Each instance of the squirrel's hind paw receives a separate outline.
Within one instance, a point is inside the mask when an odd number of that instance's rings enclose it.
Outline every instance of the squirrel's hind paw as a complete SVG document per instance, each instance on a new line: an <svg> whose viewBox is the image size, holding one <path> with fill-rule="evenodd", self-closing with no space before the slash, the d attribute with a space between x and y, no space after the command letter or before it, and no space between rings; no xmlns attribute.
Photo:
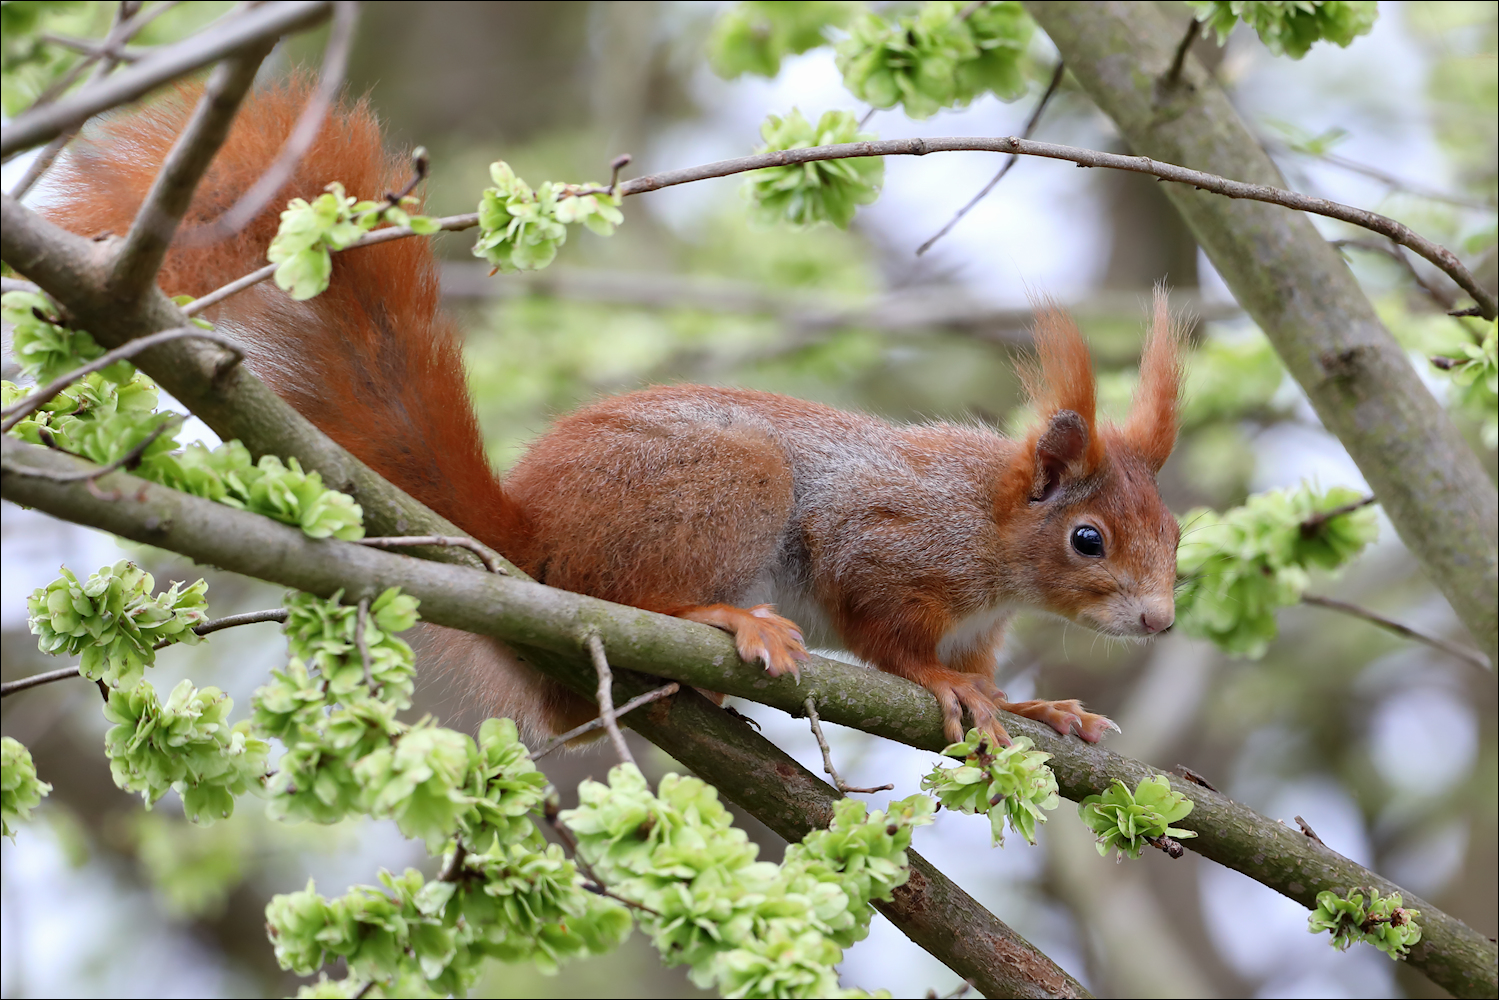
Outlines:
<svg viewBox="0 0 1499 1000"><path fill-rule="evenodd" d="M1063 735L1074 733L1086 742L1097 743L1109 729L1119 733L1119 726L1105 716L1085 711L1077 699L1060 701L1034 700L1017 703L1001 702L999 707L1006 711L1047 724Z"/></svg>
<svg viewBox="0 0 1499 1000"><path fill-rule="evenodd" d="M759 605L749 609L720 604L691 608L678 612L676 616L718 627L734 635L739 656L747 663L762 662L772 678L788 673L799 681L799 663L809 659L800 629L790 620L775 614L771 605Z"/></svg>

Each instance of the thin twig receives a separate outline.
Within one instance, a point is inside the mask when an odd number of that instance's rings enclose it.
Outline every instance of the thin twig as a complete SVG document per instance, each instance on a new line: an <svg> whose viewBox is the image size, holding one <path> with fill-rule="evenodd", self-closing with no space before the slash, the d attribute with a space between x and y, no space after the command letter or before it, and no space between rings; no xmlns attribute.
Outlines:
<svg viewBox="0 0 1499 1000"><path fill-rule="evenodd" d="M832 779L834 786L842 793L858 793L865 794L894 789L894 784L887 784L875 787L857 787L848 785L838 774L833 764L830 747L823 733L815 704L815 698L809 695L803 703L812 731L821 751L824 763L824 770Z"/></svg>
<svg viewBox="0 0 1499 1000"><path fill-rule="evenodd" d="M1174 769L1176 773L1186 780L1214 792L1219 790L1204 777L1190 768L1184 765L1178 764Z"/></svg>
<svg viewBox="0 0 1499 1000"><path fill-rule="evenodd" d="M154 283L158 272L199 183L229 133L235 115L254 82L259 67L273 47L274 38L246 46L242 51L224 61L212 72L193 113L161 167L116 254L108 281L111 293L122 299L132 299Z"/></svg>
<svg viewBox="0 0 1499 1000"><path fill-rule="evenodd" d="M1414 266L1401 247L1393 242L1387 245L1372 241L1356 239L1341 239L1331 241L1333 246L1340 249L1353 248L1383 255L1393 260L1403 268L1427 296L1445 311L1453 308L1456 303L1456 297L1448 291L1428 282Z"/></svg>
<svg viewBox="0 0 1499 1000"><path fill-rule="evenodd" d="M350 0L336 0L331 28L318 83L276 158L249 189L244 192L230 208L213 221L184 232L180 239L183 246L200 246L220 241L240 231L253 220L290 179L321 130L327 115L344 83L348 60L359 17L358 4Z"/></svg>
<svg viewBox="0 0 1499 1000"><path fill-rule="evenodd" d="M193 316L235 294L272 277L279 266L278 264L268 264L205 295L181 307L183 314L189 317Z"/></svg>
<svg viewBox="0 0 1499 1000"><path fill-rule="evenodd" d="M985 198L1006 175L1019 159L1018 154L1010 154L991 180L937 232L916 250L916 256L921 256L946 234L981 201ZM1065 64L1059 60L1046 89L1025 125L1022 137L1028 139L1034 132L1045 109L1058 89L1065 73Z"/></svg>
<svg viewBox="0 0 1499 1000"><path fill-rule="evenodd" d="M1452 252L1389 217L1324 199L1266 185L1251 184L1139 156L1111 153L1011 137L917 138L871 141L774 151L636 178L621 184L622 197L682 184L774 166L786 166L838 158L896 155L925 155L936 152L977 151L1012 153L1065 160L1087 167L1100 167L1146 174L1234 199L1254 200L1337 219L1384 235L1404 245L1448 273L1485 311L1484 318L1496 317L1496 297L1481 286Z"/></svg>
<svg viewBox="0 0 1499 1000"><path fill-rule="evenodd" d="M194 627L191 631L200 636L205 636L221 630L244 625L267 622L285 623L290 615L284 607L239 614L211 620ZM174 639L164 639L154 645L153 650L159 650L176 643Z"/></svg>
<svg viewBox="0 0 1499 1000"><path fill-rule="evenodd" d="M175 6L181 0L167 0L142 13L133 13L132 8L138 9L140 5L122 2L117 9L115 27L100 46L105 55L95 68L89 79L90 84L101 80L115 69L120 62L110 53L133 37L156 17ZM81 128L81 123L62 132L50 141L29 164L26 171L10 193L13 198L23 198L52 165L57 157ZM93 61L84 59L79 68ZM56 92L60 94L67 87L60 87ZM40 97L36 105L43 103Z"/></svg>
<svg viewBox="0 0 1499 1000"><path fill-rule="evenodd" d="M355 540L357 544L384 549L418 546L460 547L471 551L483 564L489 572L507 575L509 574L488 549L473 539L460 536L429 536L392 536L370 537Z"/></svg>
<svg viewBox="0 0 1499 1000"><path fill-rule="evenodd" d="M1357 500L1349 502L1323 512L1317 513L1301 522L1299 529L1302 538L1309 539L1315 536L1327 523L1333 519L1353 512L1375 503L1378 499L1372 495L1368 495Z"/></svg>
<svg viewBox="0 0 1499 1000"><path fill-rule="evenodd" d="M629 907L660 917L661 913L653 908L612 892L579 852L577 842L570 829L560 821L554 801L548 801L542 815L554 831L579 869L591 884L584 887L600 895L614 899Z"/></svg>
<svg viewBox="0 0 1499 1000"><path fill-rule="evenodd" d="M147 448L175 424L180 425L186 418L186 414L173 414L157 426L141 441L119 458L103 466L69 472L58 472L36 469L12 469L16 474L39 477L60 483L84 481L92 485L100 478L121 468L132 470L137 466Z"/></svg>
<svg viewBox="0 0 1499 1000"><path fill-rule="evenodd" d="M611 162L611 180L608 191L612 196L617 192L619 184L619 175L622 169L632 161L632 155L625 153L615 157Z"/></svg>
<svg viewBox="0 0 1499 1000"><path fill-rule="evenodd" d="M225 629L242 625L263 622L286 622L288 615L286 608L268 610L228 616L206 622L192 628L195 634L203 636ZM43 684L78 676L80 668L76 665L26 677L0 685L0 697ZM169 638L155 643L151 649L158 651L168 646L176 644L177 640Z"/></svg>
<svg viewBox="0 0 1499 1000"><path fill-rule="evenodd" d="M539 751L531 755L533 761L550 754L570 741L604 726L601 716L587 722L552 739ZM614 711L615 717L619 718L638 708L675 694L680 690L680 683L671 682L663 686L632 699Z"/></svg>
<svg viewBox="0 0 1499 1000"><path fill-rule="evenodd" d="M38 390L17 401L0 413L4 420L0 425L0 432L8 431L28 415L65 390L73 383L84 377L160 344L177 339L190 338L207 340L231 352L233 357L220 366L219 373L242 360L244 354L233 341L221 334L194 326L185 326L162 331L137 338L62 376Z"/></svg>
<svg viewBox="0 0 1499 1000"><path fill-rule="evenodd" d="M354 637L354 642L362 662L366 687L374 694L374 680L372 670L372 659L365 634L368 625L369 605L369 598L361 598L357 606L356 625Z"/></svg>
<svg viewBox="0 0 1499 1000"><path fill-rule="evenodd" d="M125 42L136 34L156 14L137 20L136 15L142 4L136 0L123 0L116 9L114 21L109 33L97 46L85 52L85 58L76 63L62 76L42 92L31 106L32 110L50 104L67 91L85 70L95 67L89 82L94 82L113 70L123 58L122 50ZM42 39L68 47L76 47L74 41L61 39L56 36L43 34Z"/></svg>
<svg viewBox="0 0 1499 1000"><path fill-rule="evenodd" d="M141 59L147 50L124 47L109 47L107 41L99 41L47 33L42 33L37 36L41 40L84 55L88 57L77 66L87 67L106 57L127 63L132 63Z"/></svg>
<svg viewBox="0 0 1499 1000"><path fill-rule="evenodd" d="M32 675L13 681L0 684L0 697L4 697L19 691L79 675L79 667L75 665Z"/></svg>
<svg viewBox="0 0 1499 1000"><path fill-rule="evenodd" d="M882 140L773 151L635 178L619 184L618 193L623 198L673 186L775 166L785 166L833 159L893 155L925 155L938 152L973 151L1010 153L1070 161L1082 166L1124 170L1154 176L1233 199L1254 200L1332 218L1379 233L1416 252L1452 277L1478 304L1483 318L1499 316L1499 305L1453 253L1391 218L1358 208L1280 188L1243 182L1139 156L1111 153L1013 137L944 137ZM415 235L409 227L391 227L370 232L347 249L378 244ZM274 266L244 277L205 298L215 302L274 273ZM477 212L435 219L442 231L460 231L478 225Z"/></svg>
<svg viewBox="0 0 1499 1000"><path fill-rule="evenodd" d="M460 875L467 852L460 838L454 838L454 853L452 857L444 867L438 877L438 881L449 882L456 882Z"/></svg>
<svg viewBox="0 0 1499 1000"><path fill-rule="evenodd" d="M1173 859L1178 859L1185 855L1185 848L1181 842L1170 836L1163 835L1158 837L1149 836L1145 837L1146 842L1165 853Z"/></svg>
<svg viewBox="0 0 1499 1000"><path fill-rule="evenodd" d="M1183 70L1186 58L1194 42L1201 32L1199 21L1194 17L1190 22L1186 33L1180 42L1175 52L1172 64L1164 80L1165 85L1169 88L1175 86L1178 81Z"/></svg>
<svg viewBox="0 0 1499 1000"><path fill-rule="evenodd" d="M1482 670L1492 670L1491 665L1482 653L1442 638L1418 631L1360 606L1330 598L1312 595L1302 595L1301 603L1324 608L1362 619L1403 637L1422 643L1439 650Z"/></svg>
<svg viewBox="0 0 1499 1000"><path fill-rule="evenodd" d="M1423 187L1374 167L1327 152L1315 152L1271 138L1261 140L1268 151L1283 154L1295 154L1322 161L1332 166L1376 180L1390 189L1404 192L1418 197L1482 211L1493 212L1496 207L1494 203L1470 197Z"/></svg>
<svg viewBox="0 0 1499 1000"><path fill-rule="evenodd" d="M73 93L45 107L32 109L18 116L0 132L0 157L8 158L15 153L43 144L66 130L77 127L97 113L134 101L158 87L263 42L273 42L284 34L308 28L328 16L330 0L287 0L283 2L258 4L236 12L217 25L168 46L161 47L127 69Z"/></svg>
<svg viewBox="0 0 1499 1000"><path fill-rule="evenodd" d="M1318 844L1326 847L1325 842L1319 837L1311 826L1306 822L1302 816L1297 815L1293 818L1300 828L1303 834Z"/></svg>
<svg viewBox="0 0 1499 1000"><path fill-rule="evenodd" d="M598 677L597 698L600 710L600 719L614 747L616 753L622 762L636 764L617 723L612 694L613 678L602 640L596 633L590 633L585 644L590 654Z"/></svg>

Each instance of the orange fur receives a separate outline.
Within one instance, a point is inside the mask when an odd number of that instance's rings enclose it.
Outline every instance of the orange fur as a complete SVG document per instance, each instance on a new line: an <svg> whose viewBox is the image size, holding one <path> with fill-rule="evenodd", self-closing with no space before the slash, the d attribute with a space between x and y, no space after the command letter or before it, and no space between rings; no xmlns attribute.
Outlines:
<svg viewBox="0 0 1499 1000"><path fill-rule="evenodd" d="M1154 291L1151 327L1141 358L1140 379L1123 432L1124 439L1144 458L1154 471L1159 471L1173 450L1177 434L1179 397L1182 368L1180 358L1181 324L1171 316L1165 289L1158 285Z"/></svg>
<svg viewBox="0 0 1499 1000"><path fill-rule="evenodd" d="M939 424L905 427L770 393L696 386L660 387L602 401L562 419L529 450L501 486L488 466L468 395L456 331L438 308L437 269L428 241L409 239L335 255L330 290L307 303L293 303L269 282L228 300L209 315L247 346L249 365L295 406L365 463L547 584L712 625L733 633L742 659L794 674L805 644L841 644L877 667L924 685L940 700L949 737L960 738L964 717L1008 743L997 713L1008 709L1094 741L1110 723L1071 701L1008 702L991 676L1007 622L1017 607L1037 608L1115 635L1142 637L1170 626L1178 529L1153 480L1175 439L1176 338L1160 298L1136 404L1122 431L1098 423L1092 362L1079 330L1055 304L1043 304L1037 322L1038 367L1026 378L1042 422L1018 442L976 428ZM187 89L91 128L57 172L47 215L81 234L123 233L193 105L195 90ZM536 673L500 642L433 629L430 659L454 665L490 710L512 715L530 732L570 728L592 707ZM338 108L274 206L294 196L312 199L336 179L354 196L376 198L403 182L405 167L382 152L378 124L364 101ZM305 101L309 85L301 80L259 95L247 104L193 202L188 224L206 224L225 210L270 164ZM237 236L208 247L174 248L159 279L166 292L200 295L259 266L278 223L272 206ZM1095 529L1106 554L1088 555L1069 542L1078 524Z"/></svg>
<svg viewBox="0 0 1499 1000"><path fill-rule="evenodd" d="M415 497L489 544L507 543L520 527L518 512L506 502L489 468L468 396L456 326L438 310L438 267L427 241L407 239L335 255L329 291L305 303L294 303L267 282L207 311L208 318L226 324L249 348L253 370L328 435ZM333 181L342 182L351 196L376 199L406 183L409 161L383 152L379 123L365 100L334 108L293 176L265 210L239 233L206 247L173 247L157 280L166 293L200 296L261 266L279 223L278 212L292 196L313 200ZM201 87L184 86L128 114L108 116L90 126L55 170L49 188L58 193L42 211L58 224L86 236L123 235L191 111ZM302 79L260 93L247 103L198 189L184 222L184 229L214 221L263 173L293 128L311 86Z"/></svg>

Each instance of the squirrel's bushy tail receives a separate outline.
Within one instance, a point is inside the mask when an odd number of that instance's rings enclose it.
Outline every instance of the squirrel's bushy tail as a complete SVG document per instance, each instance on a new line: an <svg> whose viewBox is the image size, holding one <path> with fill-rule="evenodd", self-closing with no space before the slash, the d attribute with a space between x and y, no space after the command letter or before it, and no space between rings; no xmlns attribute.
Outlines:
<svg viewBox="0 0 1499 1000"><path fill-rule="evenodd" d="M392 482L475 537L504 552L520 539L522 519L491 471L469 397L456 326L439 309L438 265L427 239L411 238L335 254L330 288L317 298L297 303L268 281L232 297L205 314L245 346L251 369L329 436ZM409 161L386 155L377 119L364 99L331 107L319 134L284 187L242 231L209 245L196 245L184 235L219 218L265 172L283 146L311 92L309 80L296 79L261 91L245 102L223 147L201 183L157 282L166 294L200 296L267 263L265 253L279 226L279 214L290 198L316 199L332 181L341 182L349 195L376 200L409 180ZM189 85L154 100L138 110L112 115L89 125L51 175L39 211L69 230L89 237L124 234L202 91Z"/></svg>

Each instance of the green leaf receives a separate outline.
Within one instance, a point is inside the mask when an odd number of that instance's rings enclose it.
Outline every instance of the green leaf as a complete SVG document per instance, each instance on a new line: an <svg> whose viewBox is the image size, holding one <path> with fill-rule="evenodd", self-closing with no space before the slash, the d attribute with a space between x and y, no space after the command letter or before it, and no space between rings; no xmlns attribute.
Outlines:
<svg viewBox="0 0 1499 1000"><path fill-rule="evenodd" d="M800 228L828 221L840 228L847 228L859 206L876 200L883 180L883 159L879 157L854 157L759 169L748 174L745 189L757 218L767 223L784 222ZM860 132L853 114L843 111L826 111L814 128L796 108L784 118L770 115L760 130L766 142L756 153L874 140L873 134Z"/></svg>
<svg viewBox="0 0 1499 1000"><path fill-rule="evenodd" d="M869 11L853 22L848 38L837 45L837 62L849 92L877 108L890 108L899 103L911 118L924 119L945 108L964 106L983 93L993 93L1005 100L1016 100L1028 90L1020 65L1035 26L1018 2L1011 0L973 5L951 0L924 3L916 13L891 21Z"/></svg>
<svg viewBox="0 0 1499 1000"><path fill-rule="evenodd" d="M1362 498L1358 492L1338 487L1321 494L1306 486L1296 490L1274 491L1249 498L1246 504L1220 515L1202 508L1182 516L1183 534L1178 554L1178 576L1183 582L1177 598L1177 618L1187 633L1209 639L1231 654L1253 658L1261 657L1278 632L1275 612L1299 601L1313 570L1336 571L1354 558L1378 535L1377 519L1371 507L1363 507L1328 518L1319 517ZM1312 531L1301 526L1320 521Z"/></svg>
<svg viewBox="0 0 1499 1000"><path fill-rule="evenodd" d="M1169 779L1161 774L1141 780L1133 793L1119 780L1115 779L1109 790L1101 795L1090 795L1079 802L1079 815L1097 836L1097 849L1103 857L1113 848L1119 857L1138 858L1149 840L1168 836L1178 839L1197 837L1195 832L1170 826L1191 813L1194 806L1191 800L1171 788Z"/></svg>
<svg viewBox="0 0 1499 1000"><path fill-rule="evenodd" d="M180 583L153 597L154 578L126 559L93 574L85 583L64 567L60 577L28 597L29 625L41 651L54 655L81 654L80 673L88 679L103 682L112 689L130 690L142 681L145 667L154 664L156 643L165 642L193 644L202 640L192 629L206 621L206 582L200 579L185 589Z"/></svg>
<svg viewBox="0 0 1499 1000"><path fill-rule="evenodd" d="M1357 37L1370 31L1378 15L1378 6L1376 0L1267 0L1261 3L1250 0L1188 0L1188 5L1196 11L1197 20L1216 33L1221 46L1238 22L1251 26L1272 54L1301 59L1316 41L1326 40L1346 48Z"/></svg>
<svg viewBox="0 0 1499 1000"><path fill-rule="evenodd" d="M709 63L717 74L729 80L747 73L773 77L779 72L781 61L787 55L798 54L827 43L827 28L845 25L858 7L856 3L809 0L805 2L740 2L716 19L708 43Z"/></svg>
<svg viewBox="0 0 1499 1000"><path fill-rule="evenodd" d="M39 780L29 750L16 739L0 736L0 833L14 840L19 822L30 820L31 812L52 789L50 784Z"/></svg>
<svg viewBox="0 0 1499 1000"><path fill-rule="evenodd" d="M945 756L960 758L966 762L957 768L936 767L922 781L921 787L936 794L942 805L960 812L989 815L993 844L1002 846L1005 821L1028 842L1035 844L1036 823L1046 821L1043 811L1055 810L1060 801L1058 786L1054 775L1045 762L1051 758L1050 754L1031 749L1033 742L1022 736L1009 747L995 748L989 736L974 728L964 741L950 745L943 752Z"/></svg>

